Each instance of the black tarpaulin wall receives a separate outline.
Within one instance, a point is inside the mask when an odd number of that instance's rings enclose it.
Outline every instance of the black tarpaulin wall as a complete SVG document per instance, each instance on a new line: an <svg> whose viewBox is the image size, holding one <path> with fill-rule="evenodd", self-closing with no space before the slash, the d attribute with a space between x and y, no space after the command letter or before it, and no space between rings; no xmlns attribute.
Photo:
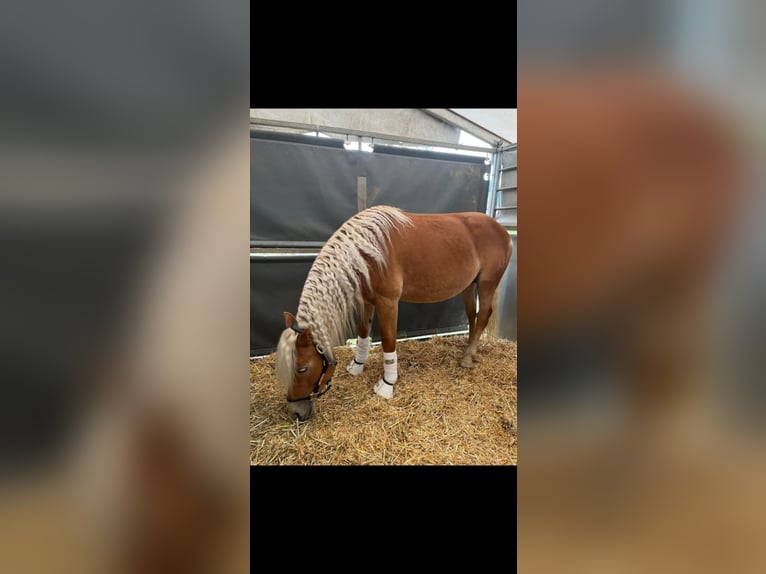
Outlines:
<svg viewBox="0 0 766 574"><path fill-rule="evenodd" d="M487 169L482 158L423 152L405 156L396 148L376 146L374 153L342 149L342 140L319 140L312 136L291 136L292 142L265 132L251 132L251 240L262 248L278 241L280 246L261 250L257 257L251 257L251 356L272 353L284 328L283 311L295 313L304 282L314 258L303 255L295 256L296 249L290 247L290 243L326 241L333 232L358 210L360 193L365 197L364 206L388 204L413 212L431 212L485 211L488 185L483 176ZM430 304L400 303L398 328L400 336L414 336L465 329L467 325L462 302L458 296L445 302ZM373 326L373 340L379 340L379 329L376 320Z"/></svg>
<svg viewBox="0 0 766 574"><path fill-rule="evenodd" d="M353 153L343 149L290 142L261 140L251 137L251 205L250 210L251 240L308 241L326 241L342 223L357 212L357 176L366 173L359 155L371 155L361 152Z"/></svg>

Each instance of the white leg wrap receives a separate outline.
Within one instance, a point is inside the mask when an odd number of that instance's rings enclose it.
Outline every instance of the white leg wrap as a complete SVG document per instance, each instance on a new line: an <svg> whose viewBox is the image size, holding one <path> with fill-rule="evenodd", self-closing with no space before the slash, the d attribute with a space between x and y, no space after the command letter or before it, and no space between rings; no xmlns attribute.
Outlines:
<svg viewBox="0 0 766 574"><path fill-rule="evenodd" d="M356 358L345 368L352 376L356 376L362 373L364 368L364 364L368 357L369 349L371 340L369 336L365 338L358 337L357 342Z"/></svg>
<svg viewBox="0 0 766 574"><path fill-rule="evenodd" d="M387 399L392 398L394 386L398 378L397 369L397 356L396 351L389 353L384 353L384 376L374 385L374 391L380 396Z"/></svg>

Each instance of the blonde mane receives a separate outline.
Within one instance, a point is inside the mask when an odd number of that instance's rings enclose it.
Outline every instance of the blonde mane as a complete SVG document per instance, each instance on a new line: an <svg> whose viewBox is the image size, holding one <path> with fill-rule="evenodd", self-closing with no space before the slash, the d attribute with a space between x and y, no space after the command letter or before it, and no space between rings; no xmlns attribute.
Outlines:
<svg viewBox="0 0 766 574"><path fill-rule="evenodd" d="M398 209L382 205L369 208L348 219L327 241L317 256L308 274L300 299L296 317L299 328L311 327L314 342L320 345L329 359L334 360L333 348L344 343L354 327L354 310L362 305L362 287L370 285L369 272L366 256L385 270L388 241L391 231L399 225L412 225L411 219ZM278 381L286 389L292 380L295 366L295 343L298 333L288 328L282 332L277 349L276 373Z"/></svg>

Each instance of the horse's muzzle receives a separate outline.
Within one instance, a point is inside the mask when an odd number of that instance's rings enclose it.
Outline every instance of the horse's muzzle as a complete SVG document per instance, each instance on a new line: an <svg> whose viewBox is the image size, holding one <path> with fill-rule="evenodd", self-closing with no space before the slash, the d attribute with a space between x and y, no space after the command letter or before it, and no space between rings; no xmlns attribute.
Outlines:
<svg viewBox="0 0 766 574"><path fill-rule="evenodd" d="M297 418L298 420L303 421L307 420L311 416L313 409L313 400L309 399L287 403L288 412L293 419Z"/></svg>

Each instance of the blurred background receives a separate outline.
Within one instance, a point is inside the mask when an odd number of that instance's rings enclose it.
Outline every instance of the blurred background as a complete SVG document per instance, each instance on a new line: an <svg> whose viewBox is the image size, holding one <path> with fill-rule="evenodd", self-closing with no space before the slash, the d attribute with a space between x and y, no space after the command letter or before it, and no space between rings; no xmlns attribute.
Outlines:
<svg viewBox="0 0 766 574"><path fill-rule="evenodd" d="M763 571L766 561L760 540L766 521L766 497L761 486L766 478L766 226L764 157L766 138L765 6L755 1L568 2L544 0L518 3L519 229L527 242L518 267L519 406L518 563L521 572Z"/></svg>
<svg viewBox="0 0 766 574"><path fill-rule="evenodd" d="M0 95L0 318L2 375L0 409L0 561L5 572L242 572L249 563L248 400L248 186L249 2L191 3L173 7L144 2L76 2L63 4L9 3L0 22L0 66L4 83Z"/></svg>

